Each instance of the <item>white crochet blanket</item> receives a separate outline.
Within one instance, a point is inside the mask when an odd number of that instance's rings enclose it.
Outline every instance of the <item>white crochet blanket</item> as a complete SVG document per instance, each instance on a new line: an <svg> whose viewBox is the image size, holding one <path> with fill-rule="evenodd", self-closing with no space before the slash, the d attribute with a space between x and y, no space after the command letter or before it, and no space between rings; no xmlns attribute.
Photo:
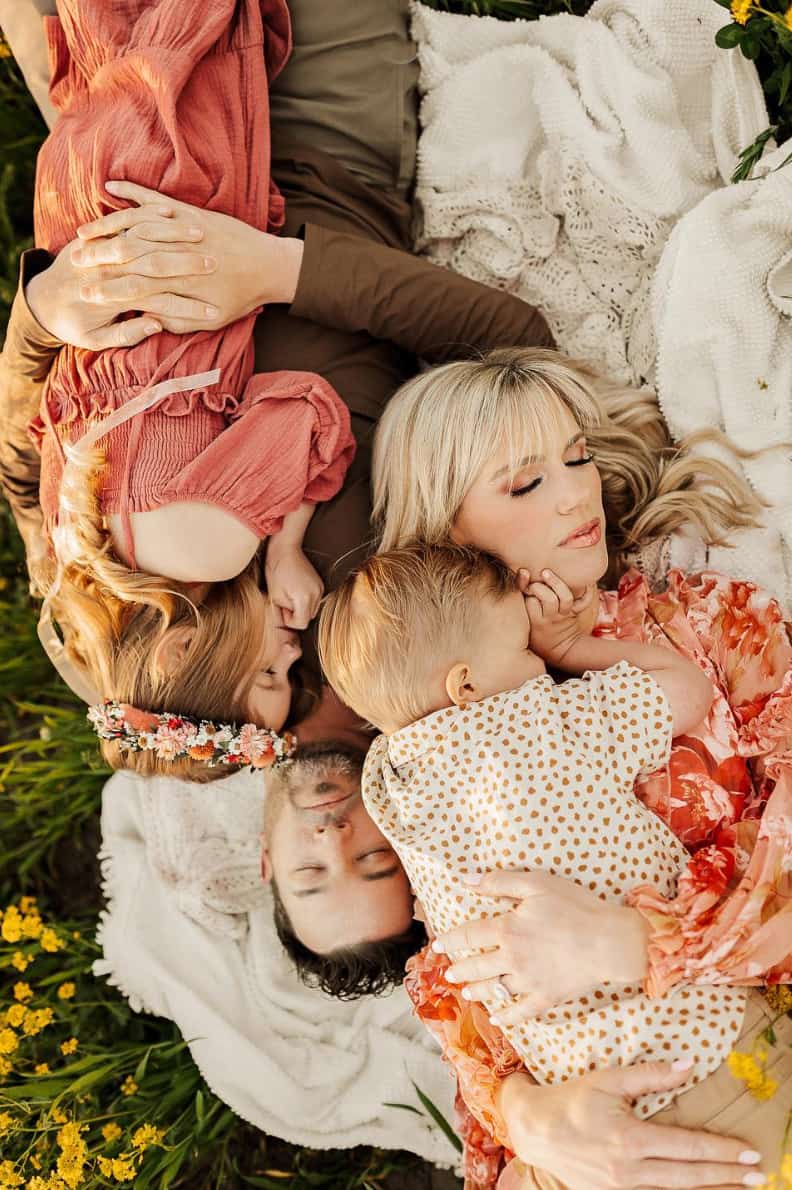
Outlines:
<svg viewBox="0 0 792 1190"><path fill-rule="evenodd" d="M779 293L787 273L767 273L785 259L789 224L785 171L768 182L727 186L739 152L769 123L755 69L738 54L719 50L712 39L725 14L710 0L598 0L585 18L561 15L528 22L456 16L413 5L413 30L419 46L423 95L417 195L423 215L419 246L435 260L478 280L516 292L544 310L561 350L588 358L621 382L658 384L661 405L674 435L718 425L753 450L790 436L790 325ZM791 606L792 570L782 552L782 537L788 542L792 472L789 456L745 466L750 479L773 506L766 529L735 535L733 550L703 548L688 539L673 542L670 561L683 566L708 565L760 582ZM653 282L662 263L653 303Z"/></svg>
<svg viewBox="0 0 792 1190"><path fill-rule="evenodd" d="M210 1088L241 1117L269 1134L315 1148L343 1148L362 1144L409 1150L438 1164L453 1165L457 1155L439 1129L424 1115L385 1105L398 1102L421 1109L412 1081L452 1120L454 1084L427 1031L412 1013L403 988L385 997L343 1003L301 985L280 947L271 921L271 899L259 875L259 836L263 799L263 781L244 772L208 786L161 779L143 780L124 772L115 774L103 789L102 859L108 905L98 932L105 956L94 969L119 987L134 1007L175 1021Z"/></svg>

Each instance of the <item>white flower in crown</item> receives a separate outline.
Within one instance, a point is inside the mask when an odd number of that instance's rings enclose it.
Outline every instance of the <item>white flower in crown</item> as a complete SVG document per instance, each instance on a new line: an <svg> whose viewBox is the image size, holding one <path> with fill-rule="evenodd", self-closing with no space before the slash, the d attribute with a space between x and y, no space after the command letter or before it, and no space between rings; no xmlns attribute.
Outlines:
<svg viewBox="0 0 792 1190"><path fill-rule="evenodd" d="M228 725L215 731L211 738L211 739L218 747L222 745L229 744L234 738L234 734L232 730Z"/></svg>
<svg viewBox="0 0 792 1190"><path fill-rule="evenodd" d="M137 737L137 746L139 749L144 751L156 749L157 745L156 735L154 733L140 732Z"/></svg>
<svg viewBox="0 0 792 1190"><path fill-rule="evenodd" d="M88 714L88 718L100 736L106 733L117 734L122 718L119 714L117 708L109 707L104 704L90 707Z"/></svg>

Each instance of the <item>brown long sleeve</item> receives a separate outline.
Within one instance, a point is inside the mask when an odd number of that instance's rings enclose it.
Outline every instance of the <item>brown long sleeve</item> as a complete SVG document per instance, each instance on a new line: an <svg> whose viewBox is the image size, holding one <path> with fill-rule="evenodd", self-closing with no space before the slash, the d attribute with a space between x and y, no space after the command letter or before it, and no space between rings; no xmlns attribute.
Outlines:
<svg viewBox="0 0 792 1190"><path fill-rule="evenodd" d="M486 348L518 345L555 346L547 324L540 311L517 297L470 280L416 256L352 235L309 223L305 227L303 264L291 314L345 332L366 332L376 339L385 339L433 364L458 359Z"/></svg>
<svg viewBox="0 0 792 1190"><path fill-rule="evenodd" d="M27 432L28 423L38 414L42 389L54 358L61 346L60 342L43 329L33 316L26 302L24 290L29 280L51 264L52 256L41 250L31 250L22 255L18 291L12 308L0 361L0 486L8 502L25 545L30 573L34 577L39 563L46 553L39 502L40 458Z"/></svg>

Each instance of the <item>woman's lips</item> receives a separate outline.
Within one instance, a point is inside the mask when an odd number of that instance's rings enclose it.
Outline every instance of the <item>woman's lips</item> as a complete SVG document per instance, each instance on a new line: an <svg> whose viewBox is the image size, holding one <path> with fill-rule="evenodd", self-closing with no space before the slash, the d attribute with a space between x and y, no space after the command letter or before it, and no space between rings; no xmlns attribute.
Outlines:
<svg viewBox="0 0 792 1190"><path fill-rule="evenodd" d="M599 518L595 518L581 526L560 543L561 547L570 548L586 548L597 545L601 540L601 522Z"/></svg>

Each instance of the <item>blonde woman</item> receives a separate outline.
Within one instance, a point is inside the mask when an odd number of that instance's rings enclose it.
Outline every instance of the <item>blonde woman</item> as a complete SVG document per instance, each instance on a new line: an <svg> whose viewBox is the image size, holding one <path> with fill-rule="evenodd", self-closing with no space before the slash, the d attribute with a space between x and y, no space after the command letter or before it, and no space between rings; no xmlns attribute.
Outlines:
<svg viewBox="0 0 792 1190"><path fill-rule="evenodd" d="M702 666L715 687L715 703L702 725L674 742L669 767L639 780L635 791L693 853L673 897L663 897L649 884L609 898L596 882L581 887L562 848L551 840L542 874L478 872L487 920L461 922L411 963L407 983L415 1004L454 1064L468 1109L469 1187L493 1186L503 1159L492 1139L517 1152L525 1167L508 1170L515 1186L596 1190L607 1186L646 1187L759 1185L764 1175L739 1167L759 1160L764 1138L782 1134L792 1083L792 1060L782 1046L766 1058L781 1086L777 1097L752 1114L724 1062L736 1034L751 1038L772 1021L773 1009L755 989L739 997L741 1017L701 1050L700 1075L718 1059L722 1065L703 1095L681 1096L642 1131L628 1104L649 1090L669 1090L686 1080L671 1070L637 1065L617 1073L603 1055L562 1086L535 1086L498 1027L551 1011L573 998L609 995L606 985L641 986L654 997L684 983L755 985L790 981L790 886L777 846L792 831L792 677L792 643L777 604L754 586L715 575L669 574L667 589L657 595L627 561L632 552L690 524L709 542L723 538L758 515L759 509L740 479L721 465L673 448L650 395L614 390L586 368L550 351L512 349L431 371L402 387L382 418L375 447L375 506L384 550L417 541L466 543L496 554L521 577L528 600L553 601L556 575L572 593L582 631L670 647ZM743 1142L727 1152L720 1137L687 1132L694 1160L681 1165L668 1124L731 1133ZM478 1004L494 998L504 1003L492 1023ZM618 583L617 590L595 592L603 576ZM431 926L433 897L424 895L424 908ZM781 1154L763 1151L760 1157L775 1164Z"/></svg>

